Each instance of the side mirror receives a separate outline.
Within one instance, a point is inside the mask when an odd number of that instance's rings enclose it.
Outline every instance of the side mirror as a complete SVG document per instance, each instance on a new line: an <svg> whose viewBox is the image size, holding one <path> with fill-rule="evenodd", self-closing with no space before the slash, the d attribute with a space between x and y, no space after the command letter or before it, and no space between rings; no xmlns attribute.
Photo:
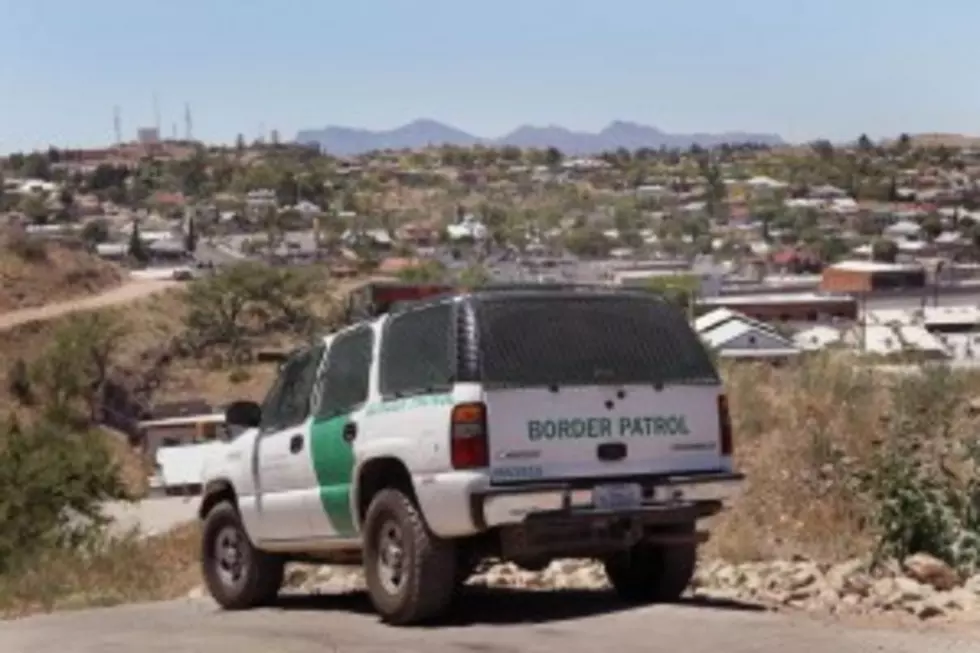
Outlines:
<svg viewBox="0 0 980 653"><path fill-rule="evenodd" d="M260 426L261 418L261 407L256 403L252 401L236 401L227 406L225 413L225 421L228 426L235 426L249 428Z"/></svg>

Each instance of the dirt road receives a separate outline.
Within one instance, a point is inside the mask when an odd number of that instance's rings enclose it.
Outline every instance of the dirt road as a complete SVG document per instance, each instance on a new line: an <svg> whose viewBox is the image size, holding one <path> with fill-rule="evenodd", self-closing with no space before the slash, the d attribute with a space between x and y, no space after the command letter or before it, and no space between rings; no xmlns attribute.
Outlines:
<svg viewBox="0 0 980 653"><path fill-rule="evenodd" d="M181 282L166 280L130 280L120 286L92 296L52 303L37 307L12 311L0 314L0 331L7 330L37 320L50 320L73 312L100 309L137 300L155 293L177 285Z"/></svg>
<svg viewBox="0 0 980 653"><path fill-rule="evenodd" d="M727 607L692 604L626 610L616 607L606 593L527 593L496 591L469 595L453 623L436 629L395 629L378 624L362 595L330 596L284 600L277 607L241 613L223 613L207 600L188 600L163 604L123 607L29 618L0 624L0 650L21 653L101 653L139 651L143 653L208 653L227 650L239 653L539 653L567 653L679 651L686 653L911 653L980 653L980 630L957 629L946 632L913 632L819 623L800 616L787 616Z"/></svg>
<svg viewBox="0 0 980 653"><path fill-rule="evenodd" d="M111 528L112 532L121 534L130 532L135 529L148 536L165 533L184 523L197 520L197 510L200 503L200 496L189 497L154 497L131 503L127 502L111 502L104 505L105 514L114 520Z"/></svg>

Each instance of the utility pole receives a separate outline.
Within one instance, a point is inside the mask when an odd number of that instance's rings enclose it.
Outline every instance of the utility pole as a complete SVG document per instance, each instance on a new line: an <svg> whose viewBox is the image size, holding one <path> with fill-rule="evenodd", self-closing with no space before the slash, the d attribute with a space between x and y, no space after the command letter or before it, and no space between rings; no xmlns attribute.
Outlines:
<svg viewBox="0 0 980 653"><path fill-rule="evenodd" d="M113 119L115 142L118 145L122 143L122 135L121 120L120 109L118 105L114 107L114 114Z"/></svg>

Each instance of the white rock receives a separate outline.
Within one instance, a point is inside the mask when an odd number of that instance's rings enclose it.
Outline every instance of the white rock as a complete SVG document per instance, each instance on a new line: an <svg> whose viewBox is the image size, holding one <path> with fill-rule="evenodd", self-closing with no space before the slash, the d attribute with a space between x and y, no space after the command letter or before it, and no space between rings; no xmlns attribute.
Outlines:
<svg viewBox="0 0 980 653"><path fill-rule="evenodd" d="M977 595L980 595L980 573L972 577L965 582L964 587L967 590Z"/></svg>
<svg viewBox="0 0 980 653"><path fill-rule="evenodd" d="M925 553L917 553L903 560L902 567L908 576L921 583L929 585L937 590L945 591L961 585L961 580L958 574L945 562Z"/></svg>

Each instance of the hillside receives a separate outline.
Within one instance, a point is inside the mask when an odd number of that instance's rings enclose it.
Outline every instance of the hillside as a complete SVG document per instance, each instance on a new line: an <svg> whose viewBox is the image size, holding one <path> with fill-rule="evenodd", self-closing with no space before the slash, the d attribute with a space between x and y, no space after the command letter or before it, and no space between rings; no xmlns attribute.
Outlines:
<svg viewBox="0 0 980 653"><path fill-rule="evenodd" d="M302 144L317 144L330 153L343 156L362 154L373 150L423 148L428 146L451 145L467 147L477 144L492 146L512 146L526 148L543 148L554 147L567 154L587 154L624 148L629 149L672 147L686 148L695 144L706 147L727 143L757 143L780 146L785 141L777 134L740 132L672 134L653 127L626 121L614 121L597 133L574 131L558 125L541 126L523 125L498 138L483 138L431 119L420 119L394 129L374 131L360 128L329 126L322 129L308 129L297 132L296 141Z"/></svg>
<svg viewBox="0 0 980 653"><path fill-rule="evenodd" d="M0 244L0 313L91 295L119 285L124 280L124 273L117 267L83 251L56 244L36 242L19 237L7 237Z"/></svg>

